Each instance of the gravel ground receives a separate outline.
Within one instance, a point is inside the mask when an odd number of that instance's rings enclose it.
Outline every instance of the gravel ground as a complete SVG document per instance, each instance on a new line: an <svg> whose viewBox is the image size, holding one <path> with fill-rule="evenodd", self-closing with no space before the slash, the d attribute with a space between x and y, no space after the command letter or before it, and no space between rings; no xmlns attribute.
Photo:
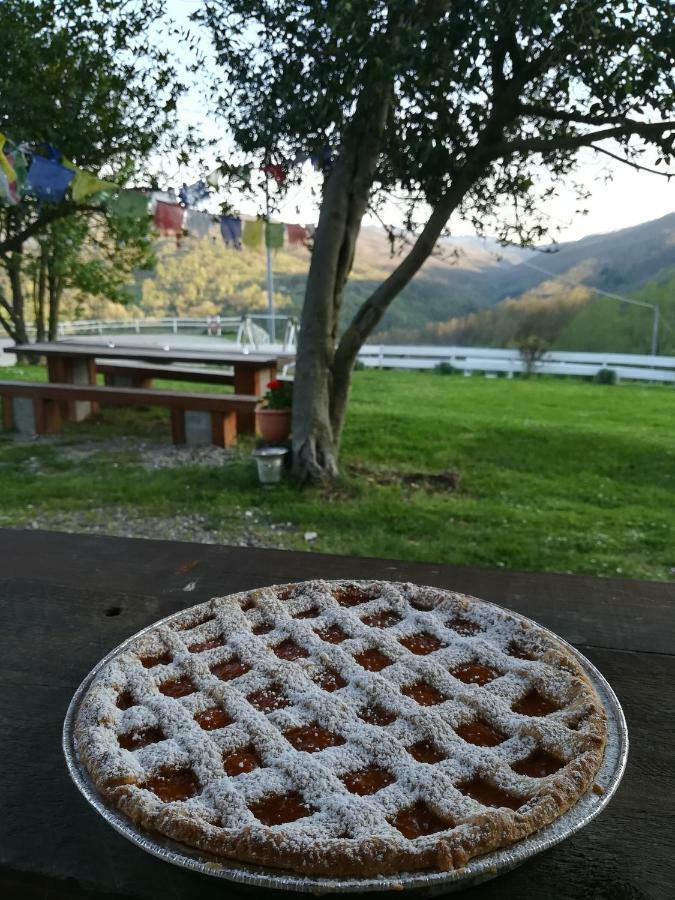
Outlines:
<svg viewBox="0 0 675 900"><path fill-rule="evenodd" d="M71 462L84 462L93 455L102 452L121 452L137 454L139 465L150 471L177 468L194 465L207 466L221 466L236 456L235 452L211 445L197 446L180 446L162 443L141 441L131 438L116 438L106 441L88 441L75 444L61 444L56 440L54 446L62 459Z"/></svg>
<svg viewBox="0 0 675 900"><path fill-rule="evenodd" d="M0 527L7 525L14 528L43 529L74 533L104 534L113 536L184 541L212 544L226 543L241 546L276 548L283 549L296 529L290 522L271 523L260 509L233 507L227 521L227 527L214 526L208 516L192 513L163 516L152 516L123 505L98 509L37 511L29 504L21 516L4 516L0 510ZM149 471L180 468L186 466L223 467L236 457L236 452L210 446L177 446L122 437L105 440L70 443L57 437L39 439L54 448L60 460L85 466L88 460L99 453L123 453L132 459L133 463ZM30 474L40 474L41 462L37 456L30 456L23 463Z"/></svg>

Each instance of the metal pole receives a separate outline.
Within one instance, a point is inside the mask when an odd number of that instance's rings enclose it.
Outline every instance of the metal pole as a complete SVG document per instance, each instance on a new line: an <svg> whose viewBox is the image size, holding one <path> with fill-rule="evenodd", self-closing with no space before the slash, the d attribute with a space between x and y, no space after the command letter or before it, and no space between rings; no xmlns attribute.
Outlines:
<svg viewBox="0 0 675 900"><path fill-rule="evenodd" d="M268 175L265 173L266 222L265 231L266 257L267 285L268 303L268 330L271 342L274 343L275 339L275 329L274 312L273 289L272 254L268 241L267 230L269 223L270 215L269 188Z"/></svg>
<svg viewBox="0 0 675 900"><path fill-rule="evenodd" d="M660 311L660 306L655 303L654 310L651 346L651 355L656 356L658 353L658 339L659 333Z"/></svg>

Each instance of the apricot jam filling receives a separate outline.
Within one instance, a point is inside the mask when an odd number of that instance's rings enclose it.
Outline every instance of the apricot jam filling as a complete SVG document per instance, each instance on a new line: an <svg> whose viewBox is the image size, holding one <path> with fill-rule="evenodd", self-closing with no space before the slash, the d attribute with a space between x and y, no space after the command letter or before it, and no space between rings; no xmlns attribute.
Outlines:
<svg viewBox="0 0 675 900"><path fill-rule="evenodd" d="M141 786L151 791L161 800L165 802L181 801L186 800L196 795L199 789L199 783L192 769L176 769L169 767L164 767L144 782Z"/></svg>
<svg viewBox="0 0 675 900"><path fill-rule="evenodd" d="M118 694L116 701L116 707L122 710L125 710L137 705L130 691L125 690Z"/></svg>
<svg viewBox="0 0 675 900"><path fill-rule="evenodd" d="M274 653L280 658L285 660L292 661L296 660L300 658L305 658L309 655L308 651L291 639L286 639L273 648Z"/></svg>
<svg viewBox="0 0 675 900"><path fill-rule="evenodd" d="M140 660L144 668L152 668L161 664L165 665L171 663L172 657L170 653L164 651L164 653L151 656L140 657Z"/></svg>
<svg viewBox="0 0 675 900"><path fill-rule="evenodd" d="M438 748L434 743L430 741L422 740L406 748L408 753L416 760L421 763L434 764L446 759L445 753Z"/></svg>
<svg viewBox="0 0 675 900"><path fill-rule="evenodd" d="M140 749L144 747L164 740L165 736L161 728L151 726L142 728L118 736L118 744L124 749L132 751Z"/></svg>
<svg viewBox="0 0 675 900"><path fill-rule="evenodd" d="M304 801L303 797L297 791L283 795L274 795L260 800L249 805L249 809L255 817L265 825L272 826L288 823L311 815L313 811Z"/></svg>
<svg viewBox="0 0 675 900"><path fill-rule="evenodd" d="M342 745L346 742L343 737L315 724L316 725L302 726L293 728L284 732L284 736L288 741L296 750L312 753L321 751L329 747Z"/></svg>
<svg viewBox="0 0 675 900"><path fill-rule="evenodd" d="M399 642L411 652L417 655L427 655L439 649L443 644L438 638L431 634L425 632L418 634L409 636L401 639Z"/></svg>
<svg viewBox="0 0 675 900"><path fill-rule="evenodd" d="M219 636L205 641L192 644L188 646L188 650L192 653L200 653L210 649L213 649L219 647L224 646L224 640L222 636Z"/></svg>
<svg viewBox="0 0 675 900"><path fill-rule="evenodd" d="M414 700L420 705L425 706L430 706L437 705L445 701L446 698L434 687L423 681L419 681L411 685L401 688L402 693Z"/></svg>
<svg viewBox="0 0 675 900"><path fill-rule="evenodd" d="M504 742L505 736L488 724L480 720L476 720L471 722L460 725L455 729L457 734L466 742L476 746L487 747L491 747L496 746Z"/></svg>
<svg viewBox="0 0 675 900"><path fill-rule="evenodd" d="M411 840L419 837L433 834L453 827L453 823L442 819L423 802L418 803L399 812L392 823L405 837Z"/></svg>
<svg viewBox="0 0 675 900"><path fill-rule="evenodd" d="M242 662L236 655L228 661L216 664L210 667L211 673L221 680L226 681L232 680L250 671L250 666Z"/></svg>
<svg viewBox="0 0 675 900"><path fill-rule="evenodd" d="M344 641L349 636L337 625L335 624L320 630L316 630L316 633L323 641L334 644L338 644Z"/></svg>
<svg viewBox="0 0 675 900"><path fill-rule="evenodd" d="M311 607L308 609L295 614L292 618L299 619L303 619L316 618L319 614L319 609L315 607Z"/></svg>
<svg viewBox="0 0 675 900"><path fill-rule="evenodd" d="M364 668L369 671L378 672L392 664L392 660L379 650L375 648L371 648L354 655L354 659Z"/></svg>
<svg viewBox="0 0 675 900"><path fill-rule="evenodd" d="M196 688L189 676L185 675L179 678L164 682L159 685L159 691L166 696L174 698L178 698L186 696L195 692Z"/></svg>
<svg viewBox="0 0 675 900"><path fill-rule="evenodd" d="M372 767L359 771L349 773L342 778L347 790L360 796L371 795L394 782L396 778L390 773L377 767Z"/></svg>
<svg viewBox="0 0 675 900"><path fill-rule="evenodd" d="M509 794L479 777L475 777L470 780L463 782L457 785L459 791L485 806L492 807L504 807L515 810L522 806L526 801Z"/></svg>
<svg viewBox="0 0 675 900"><path fill-rule="evenodd" d="M255 749L252 744L242 749L232 752L223 754L223 766L227 775L233 777L250 772L260 766L261 762Z"/></svg>
<svg viewBox="0 0 675 900"><path fill-rule="evenodd" d="M229 715L222 709L218 707L211 707L194 715L194 720L199 724L202 729L207 731L216 730L230 725L233 721Z"/></svg>
<svg viewBox="0 0 675 900"><path fill-rule="evenodd" d="M373 595L369 592L355 586L348 586L336 589L333 593L333 596L339 605L345 607L351 607L363 604L374 598Z"/></svg>
<svg viewBox="0 0 675 900"><path fill-rule="evenodd" d="M528 716L539 717L546 716L562 708L546 697L539 693L538 689L531 689L522 698L512 705L512 710L517 713Z"/></svg>
<svg viewBox="0 0 675 900"><path fill-rule="evenodd" d="M492 681L500 675L493 668L474 662L461 665L450 673L455 678L467 684L473 684L481 687Z"/></svg>
<svg viewBox="0 0 675 900"><path fill-rule="evenodd" d="M519 774L535 778L542 778L555 773L563 767L564 763L559 759L541 748L538 748L524 759L511 765L512 769Z"/></svg>
<svg viewBox="0 0 675 900"><path fill-rule="evenodd" d="M322 672L318 673L313 679L314 682L327 692L332 692L346 686L347 682L338 672L332 669L327 669Z"/></svg>
<svg viewBox="0 0 675 900"><path fill-rule="evenodd" d="M395 612L391 610L386 610L365 617L362 619L363 623L371 627L383 628L387 628L399 623L401 621L401 617Z"/></svg>
<svg viewBox="0 0 675 900"><path fill-rule="evenodd" d="M448 627L449 627L457 633L464 636L470 636L478 633L483 630L479 625L466 619L459 617L457 617L447 622Z"/></svg>
<svg viewBox="0 0 675 900"><path fill-rule="evenodd" d="M262 712L266 713L287 707L289 704L289 700L285 695L281 686L276 684L273 684L256 691L247 696L247 700L253 707Z"/></svg>
<svg viewBox="0 0 675 900"><path fill-rule="evenodd" d="M390 724L396 720L396 714L380 706L373 707L367 707L361 710L358 714L361 719L367 723L378 726L385 726Z"/></svg>

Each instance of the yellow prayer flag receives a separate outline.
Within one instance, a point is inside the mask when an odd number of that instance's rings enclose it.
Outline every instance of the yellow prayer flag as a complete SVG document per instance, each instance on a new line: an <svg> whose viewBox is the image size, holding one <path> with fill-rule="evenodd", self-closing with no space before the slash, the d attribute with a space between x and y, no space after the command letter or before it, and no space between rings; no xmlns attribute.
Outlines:
<svg viewBox="0 0 675 900"><path fill-rule="evenodd" d="M76 173L70 185L72 198L75 202L79 202L94 194L106 191L116 191L120 188L114 183L102 180L95 176L72 166Z"/></svg>
<svg viewBox="0 0 675 900"><path fill-rule="evenodd" d="M15 170L9 162L4 153L4 146L7 141L6 135L0 133L0 168L6 176L9 182L15 182L17 178Z"/></svg>

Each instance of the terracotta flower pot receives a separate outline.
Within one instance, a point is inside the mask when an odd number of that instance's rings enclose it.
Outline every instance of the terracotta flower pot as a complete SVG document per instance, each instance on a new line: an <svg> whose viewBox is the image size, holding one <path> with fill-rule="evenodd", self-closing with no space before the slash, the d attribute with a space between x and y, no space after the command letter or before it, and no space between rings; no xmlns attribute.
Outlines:
<svg viewBox="0 0 675 900"><path fill-rule="evenodd" d="M291 428L291 418L292 412L290 408L286 409L276 409L258 408L255 413L256 423L256 429L264 440L274 443L283 442L289 437Z"/></svg>

